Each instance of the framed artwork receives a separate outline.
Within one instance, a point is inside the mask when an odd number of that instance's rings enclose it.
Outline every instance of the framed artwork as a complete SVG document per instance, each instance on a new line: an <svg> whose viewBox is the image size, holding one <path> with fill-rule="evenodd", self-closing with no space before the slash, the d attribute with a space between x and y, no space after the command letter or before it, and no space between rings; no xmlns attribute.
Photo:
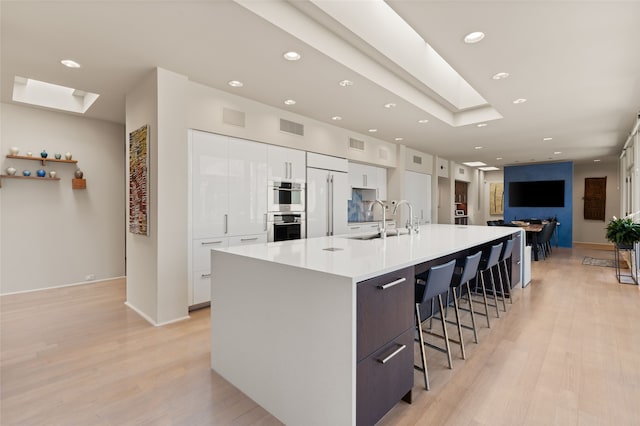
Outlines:
<svg viewBox="0 0 640 426"><path fill-rule="evenodd" d="M148 183L149 161L149 126L145 125L129 134L129 232L140 235L148 235L148 208L149 204Z"/></svg>
<svg viewBox="0 0 640 426"><path fill-rule="evenodd" d="M583 215L585 220L592 220L605 221L606 199L606 185L607 177L588 178L585 178L584 203L584 210Z"/></svg>
<svg viewBox="0 0 640 426"><path fill-rule="evenodd" d="M490 215L500 215L504 214L504 183L490 183Z"/></svg>

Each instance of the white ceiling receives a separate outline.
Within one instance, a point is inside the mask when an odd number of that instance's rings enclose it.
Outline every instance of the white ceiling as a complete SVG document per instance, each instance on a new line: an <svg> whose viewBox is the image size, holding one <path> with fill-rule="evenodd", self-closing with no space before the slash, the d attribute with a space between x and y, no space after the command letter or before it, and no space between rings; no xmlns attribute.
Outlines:
<svg viewBox="0 0 640 426"><path fill-rule="evenodd" d="M153 68L160 67L188 76L191 80L362 133L377 127L375 137L391 142L402 136L402 144L459 162L480 160L492 165L571 160L581 162L617 158L640 110L640 2L520 1L439 1L365 0L340 2L340 16L331 12L330 3L319 1L147 1L4 1L0 2L1 34L1 101L11 103L14 75L40 80L101 94L85 116L124 124L125 95ZM436 93L433 85L424 83L409 63L418 53L392 45L400 32L377 14L380 9L393 9L489 103L481 108L459 110ZM475 45L464 44L462 38L471 31L485 31L486 39ZM303 54L299 62L286 62L281 55L291 49ZM81 69L68 69L59 63L68 57L82 63ZM497 82L490 77L499 72L508 72L511 77ZM245 87L233 89L226 84L230 80L241 80ZM355 82L346 89L336 84L345 78ZM293 97L298 103L288 108L282 102ZM511 101L526 97L527 102L515 106ZM390 110L382 106L389 102L398 104ZM487 126L479 129L475 123L486 120ZM337 115L344 117L339 123L330 119ZM428 124L416 123L426 117Z"/></svg>

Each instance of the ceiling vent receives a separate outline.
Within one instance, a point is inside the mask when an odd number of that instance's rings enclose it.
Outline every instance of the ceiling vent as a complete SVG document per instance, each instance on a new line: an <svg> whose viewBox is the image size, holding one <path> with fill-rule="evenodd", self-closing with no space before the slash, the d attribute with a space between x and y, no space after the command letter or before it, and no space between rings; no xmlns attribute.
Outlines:
<svg viewBox="0 0 640 426"><path fill-rule="evenodd" d="M280 119L280 131L289 133L301 136L304 136L304 126L303 124L283 119Z"/></svg>
<svg viewBox="0 0 640 426"><path fill-rule="evenodd" d="M364 151L364 141L353 138L349 138L349 145L350 149L354 149L362 151Z"/></svg>
<svg viewBox="0 0 640 426"><path fill-rule="evenodd" d="M241 127L245 127L245 114L244 112L231 109L227 108L223 108L223 123Z"/></svg>
<svg viewBox="0 0 640 426"><path fill-rule="evenodd" d="M413 158L413 163L416 164L422 164L422 158L423 157L414 155Z"/></svg>

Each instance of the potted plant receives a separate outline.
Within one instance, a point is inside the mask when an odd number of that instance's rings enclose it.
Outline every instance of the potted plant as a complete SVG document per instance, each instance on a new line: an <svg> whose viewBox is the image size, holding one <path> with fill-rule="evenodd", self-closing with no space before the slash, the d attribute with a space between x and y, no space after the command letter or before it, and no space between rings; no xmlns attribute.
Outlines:
<svg viewBox="0 0 640 426"><path fill-rule="evenodd" d="M613 218L606 227L606 236L607 240L613 242L619 248L632 248L634 244L640 241L640 223L637 223L632 220L631 215L621 218L616 218L614 215Z"/></svg>

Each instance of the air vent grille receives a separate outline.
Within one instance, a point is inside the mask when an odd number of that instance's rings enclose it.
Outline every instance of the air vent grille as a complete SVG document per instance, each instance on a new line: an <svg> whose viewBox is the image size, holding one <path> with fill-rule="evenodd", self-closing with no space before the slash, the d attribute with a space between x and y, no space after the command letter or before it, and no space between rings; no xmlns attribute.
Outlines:
<svg viewBox="0 0 640 426"><path fill-rule="evenodd" d="M304 136L304 126L303 124L283 119L280 119L280 131L295 134L300 136Z"/></svg>
<svg viewBox="0 0 640 426"><path fill-rule="evenodd" d="M241 127L245 127L245 114L244 112L231 109L227 108L223 108L223 121L225 124L229 124Z"/></svg>
<svg viewBox="0 0 640 426"><path fill-rule="evenodd" d="M416 164L422 164L422 158L423 157L414 155L413 158L413 163Z"/></svg>
<svg viewBox="0 0 640 426"><path fill-rule="evenodd" d="M364 151L364 141L352 138L349 138L349 146L351 149L355 149L359 150Z"/></svg>
<svg viewBox="0 0 640 426"><path fill-rule="evenodd" d="M465 173L465 169L463 168L459 168L459 174L464 175Z"/></svg>

